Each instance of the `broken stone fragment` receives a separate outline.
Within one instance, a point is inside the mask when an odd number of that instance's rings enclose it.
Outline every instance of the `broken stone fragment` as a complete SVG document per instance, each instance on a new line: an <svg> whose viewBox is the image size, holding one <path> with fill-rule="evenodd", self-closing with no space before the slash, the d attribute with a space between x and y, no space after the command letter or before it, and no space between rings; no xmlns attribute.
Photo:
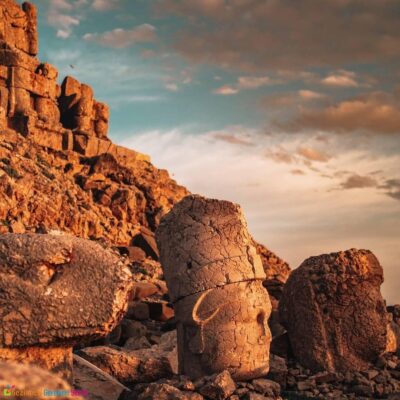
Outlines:
<svg viewBox="0 0 400 400"><path fill-rule="evenodd" d="M231 376L228 370L222 372L206 378L207 381L205 385L200 389L200 393L204 396L209 399L216 400L224 400L228 398L233 394L236 388L236 385Z"/></svg>
<svg viewBox="0 0 400 400"><path fill-rule="evenodd" d="M194 379L227 370L237 379L247 380L265 375L269 367L269 348L272 337L267 323L271 312L271 305L268 294L262 284L265 276L260 258L257 254L240 207L230 202L206 199L199 196L188 196L175 206L162 220L156 234L156 238L160 251L160 257L170 296L174 304L178 335L179 372Z"/></svg>
<svg viewBox="0 0 400 400"><path fill-rule="evenodd" d="M70 236L63 236L32 234L7 234L0 237L0 359L17 359L21 362L32 362L61 372L65 377L70 378L72 358L71 347L76 344L105 336L112 331L119 322L127 308L129 292L132 284L130 271L112 251L102 248L99 244Z"/></svg>
<svg viewBox="0 0 400 400"><path fill-rule="evenodd" d="M38 400L51 399L69 400L73 399L78 400L83 400L85 396L81 396L79 391L71 388L66 382L56 375L35 366L30 365L26 365L8 362L0 362L0 380L1 394L10 399L34 399Z"/></svg>
<svg viewBox="0 0 400 400"><path fill-rule="evenodd" d="M383 271L377 259L369 250L351 250L308 258L298 269L292 272L287 282L279 305L280 317L288 332L294 355L302 365L314 371L333 371L364 370L385 351L386 343L387 318L384 301L380 292L380 287L383 281Z"/></svg>
<svg viewBox="0 0 400 400"><path fill-rule="evenodd" d="M126 387L119 382L110 375L101 370L97 367L74 353L73 360L73 379L74 387L78 389L89 393L90 397L99 400L118 400L120 395L125 391L130 391Z"/></svg>
<svg viewBox="0 0 400 400"><path fill-rule="evenodd" d="M138 350L131 351L124 349L118 350L114 348L100 346L96 347L91 347L80 350L80 356L87 360L119 381L124 384L134 384L142 382L152 382L162 378L167 378L177 373L176 337L174 332L163 334L159 344L151 347Z"/></svg>

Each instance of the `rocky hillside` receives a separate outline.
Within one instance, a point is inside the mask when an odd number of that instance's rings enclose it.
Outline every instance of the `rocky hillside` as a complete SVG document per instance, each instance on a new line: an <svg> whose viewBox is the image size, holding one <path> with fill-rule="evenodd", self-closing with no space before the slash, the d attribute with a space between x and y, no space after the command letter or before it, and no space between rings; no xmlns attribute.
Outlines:
<svg viewBox="0 0 400 400"><path fill-rule="evenodd" d="M109 113L108 106L95 100L91 87L67 76L59 86L56 68L37 59L38 45L36 18L36 8L27 2L21 7L12 0L5 0L0 3L1 18L0 30L0 233L11 232L39 231L55 229L69 232L85 238L104 238L115 245L129 245L142 226L154 230L162 216L179 200L189 192L171 179L166 171L157 169L152 165L148 156L115 145L107 138Z"/></svg>
<svg viewBox="0 0 400 400"><path fill-rule="evenodd" d="M73 151L57 151L38 144L32 139L12 130L3 130L0 134L0 232L22 233L26 231L61 230L86 238L104 238L114 245L129 245L133 237L138 234L141 226L154 230L162 216L179 200L188 193L186 189L178 185L171 179L166 171L155 168L146 157L133 152L128 164L120 162L117 157L108 153L87 157Z"/></svg>

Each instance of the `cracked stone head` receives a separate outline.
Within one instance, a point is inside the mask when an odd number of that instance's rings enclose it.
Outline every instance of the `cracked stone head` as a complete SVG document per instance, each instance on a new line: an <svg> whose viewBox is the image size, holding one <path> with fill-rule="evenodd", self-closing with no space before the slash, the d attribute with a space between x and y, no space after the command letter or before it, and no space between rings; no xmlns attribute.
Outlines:
<svg viewBox="0 0 400 400"><path fill-rule="evenodd" d="M160 253L164 273L172 301L175 301L186 296L206 290L233 283L258 279L265 279L265 274L261 260L257 253L247 228L247 224L240 206L227 201L214 200L195 195L191 195L186 197L180 202L162 219L156 234L156 238Z"/></svg>
<svg viewBox="0 0 400 400"><path fill-rule="evenodd" d="M131 276L128 269L115 254L93 242L69 236L41 235L36 234L8 234L0 236L0 347L19 348L34 346L69 346L86 340L107 335L118 323L127 307L128 296L131 286Z"/></svg>
<svg viewBox="0 0 400 400"><path fill-rule="evenodd" d="M374 254L367 250L350 249L345 251L312 257L304 261L300 267L293 271L286 284L279 306L280 320L287 329L294 354L302 365L314 371L330 371L345 372L349 370L366 370L386 349L387 319L385 302L379 289L383 281L383 269Z"/></svg>
<svg viewBox="0 0 400 400"><path fill-rule="evenodd" d="M188 196L179 203L163 219L156 235L160 253L160 257L171 298L174 302L178 333L178 352L180 372L194 379L228 369L235 379L250 379L262 376L268 372L271 335L268 325L271 307L268 293L262 284L265 275L261 261L254 246L242 212L239 206L229 202L209 199L198 196Z"/></svg>
<svg viewBox="0 0 400 400"><path fill-rule="evenodd" d="M271 337L268 322L271 311L271 306L268 294L260 281L249 281L223 286L219 288L208 290L181 300L176 303L176 313L179 317L178 330L179 365L182 372L193 378L228 370L235 379L244 380L251 379L265 375L269 369L269 352Z"/></svg>

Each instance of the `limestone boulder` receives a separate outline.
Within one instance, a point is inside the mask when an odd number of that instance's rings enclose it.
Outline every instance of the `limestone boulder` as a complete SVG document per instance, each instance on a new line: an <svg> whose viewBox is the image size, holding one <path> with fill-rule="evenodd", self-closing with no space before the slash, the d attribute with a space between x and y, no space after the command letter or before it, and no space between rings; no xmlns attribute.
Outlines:
<svg viewBox="0 0 400 400"><path fill-rule="evenodd" d="M280 317L288 332L293 352L298 361L304 366L314 371L326 370L333 371L364 370L386 349L387 316L384 301L380 292L380 287L383 281L383 270L374 254L367 250L351 250L308 258L298 269L292 272L285 286L279 306Z"/></svg>

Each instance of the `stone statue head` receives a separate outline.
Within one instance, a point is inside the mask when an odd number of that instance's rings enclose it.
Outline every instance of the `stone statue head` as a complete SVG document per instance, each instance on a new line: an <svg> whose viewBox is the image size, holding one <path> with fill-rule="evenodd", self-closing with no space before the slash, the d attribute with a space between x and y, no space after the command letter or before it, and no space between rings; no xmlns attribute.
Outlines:
<svg viewBox="0 0 400 400"><path fill-rule="evenodd" d="M269 368L269 350L271 339L271 335L268 325L268 321L271 311L271 306L268 294L260 281L249 281L224 286L202 292L197 295L190 296L176 303L176 313L180 316L178 324L178 347L184 348L179 354L180 369L193 378L228 369L234 378L245 380L265 375Z"/></svg>

